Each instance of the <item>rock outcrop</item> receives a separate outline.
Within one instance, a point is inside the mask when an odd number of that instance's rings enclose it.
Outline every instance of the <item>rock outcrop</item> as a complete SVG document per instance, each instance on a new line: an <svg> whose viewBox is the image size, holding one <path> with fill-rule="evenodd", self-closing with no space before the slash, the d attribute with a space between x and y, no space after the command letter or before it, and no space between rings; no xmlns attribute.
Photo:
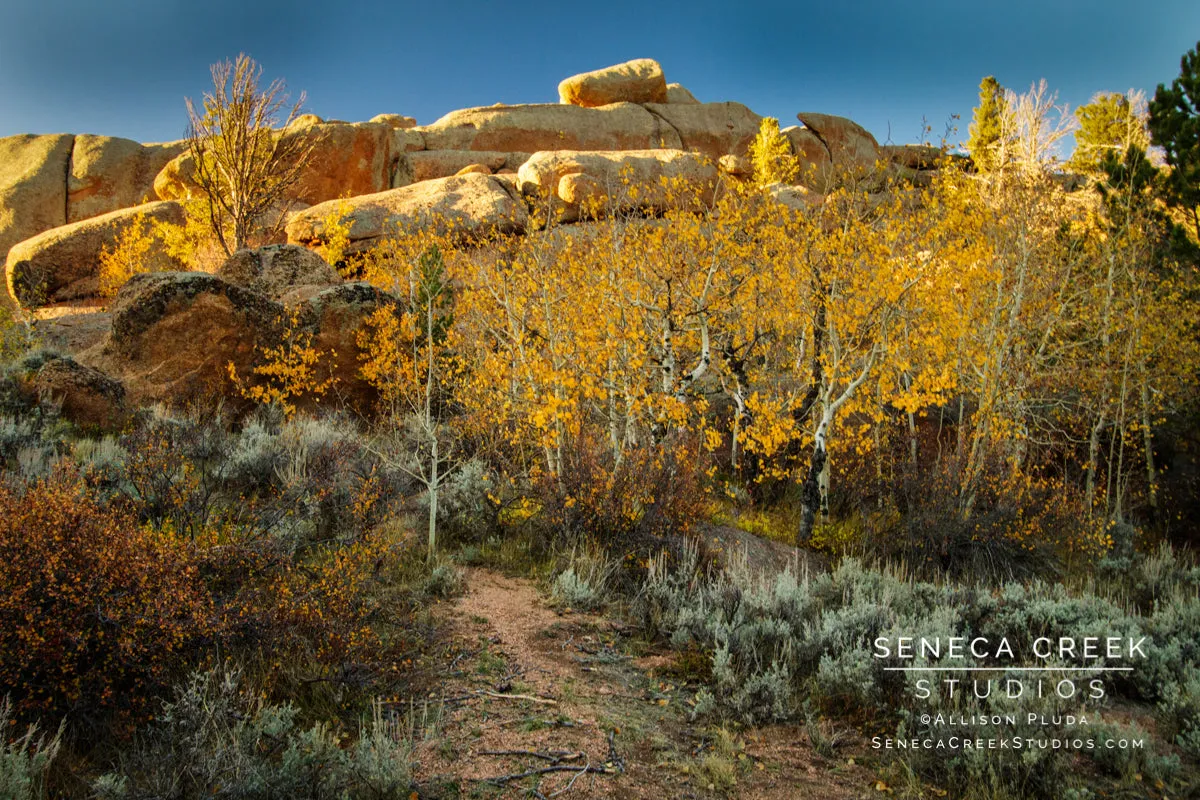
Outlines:
<svg viewBox="0 0 1200 800"><path fill-rule="evenodd" d="M826 147L833 165L843 169L866 170L873 169L879 157L878 144L874 137L857 123L843 117L816 113L802 112L796 115L805 128L809 129Z"/></svg>
<svg viewBox="0 0 1200 800"><path fill-rule="evenodd" d="M636 182L685 173L704 188L720 173L738 181L750 177L746 157L762 120L754 111L737 102L701 103L680 83L667 84L661 66L651 59L640 59L569 77L560 84L560 103L485 106L454 111L426 126L400 114L379 114L368 122L350 123L304 114L275 135L299 140L307 149L301 178L274 212L287 212L290 243L320 244L331 201L348 204L351 227L350 253L369 247L391 225L451 224L470 237L488 231L524 232L530 218L526 201L535 195L553 198L566 220L576 218L581 207L602 197L624 210L660 211L671 203L653 188L636 203L622 204L614 178L625 168ZM194 165L184 143L144 144L112 136L62 135L0 138L0 259L19 243L21 249L8 271L10 289L24 304L57 301L93 292L100 245L110 241L131 217L111 214L143 202L150 193L164 200L183 200L197 194ZM797 115L802 124L783 130L802 168L797 183L820 196L853 174L883 177L876 164L882 162L888 175L926 186L948 157L925 146L879 146L871 134L849 119L804 111ZM278 296L272 277L251 285ZM68 227L87 221L96 223L83 229Z"/></svg>
<svg viewBox="0 0 1200 800"><path fill-rule="evenodd" d="M359 336L367 319L380 307L395 307L399 303L395 297L366 283L357 282L342 284L319 292L307 298L299 308L299 319L313 335L312 346L319 353L327 370L324 374L331 380L339 402L364 415L374 412L378 396L377 390L360 375L360 366L362 362Z"/></svg>
<svg viewBox="0 0 1200 800"><path fill-rule="evenodd" d="M483 165L489 173L494 173L506 168L516 170L530 157L530 153L510 153L462 150L416 151L409 154L414 182L449 177L458 174L462 169L475 165Z"/></svg>
<svg viewBox="0 0 1200 800"><path fill-rule="evenodd" d="M186 142L145 145L123 138L82 134L74 137L68 186L67 224L154 200L154 180L163 167L186 149Z"/></svg>
<svg viewBox="0 0 1200 800"><path fill-rule="evenodd" d="M415 118L391 113L385 113L377 115L370 120L371 123L384 123L395 129L408 129L416 126L416 122Z"/></svg>
<svg viewBox="0 0 1200 800"><path fill-rule="evenodd" d="M162 222L181 224L184 218L183 209L176 202L156 202L116 211L97 217L53 228L18 244L9 251L6 266L7 291L22 305L29 307L96 294L102 248L113 246L121 234L141 217ZM162 248L152 247L144 265L149 270L177 269L180 265L172 260Z"/></svg>
<svg viewBox="0 0 1200 800"><path fill-rule="evenodd" d="M804 211L820 205L824 202L824 197L811 191L804 186L798 185L773 184L768 189L772 198L777 202L795 211Z"/></svg>
<svg viewBox="0 0 1200 800"><path fill-rule="evenodd" d="M343 283L331 287L303 286L285 294L286 303L276 302L261 294L206 273L176 272L135 276L119 293L114 304L111 331L94 359L108 374L119 376L131 401L175 404L182 402L219 403L235 414L251 408L241 389L258 381L253 369L263 363L264 350L278 345L287 327L294 324L317 354L320 378L334 381L326 397L366 415L375 411L377 392L359 373L361 354L359 335L366 320L380 307L398 305L398 299L365 283ZM320 402L316 397L300 397L297 406L311 409Z"/></svg>
<svg viewBox="0 0 1200 800"><path fill-rule="evenodd" d="M929 170L938 168L948 158L942 149L929 145L913 144L879 146L879 154L881 158L893 164L913 170Z"/></svg>
<svg viewBox="0 0 1200 800"><path fill-rule="evenodd" d="M826 192L834 181L833 164L828 148L822 140L810 129L798 126L790 126L780 131L791 143L793 153L799 161L800 171L798 180L802 185L820 192Z"/></svg>
<svg viewBox="0 0 1200 800"><path fill-rule="evenodd" d="M753 176L753 164L750 158L746 156L724 155L718 161L718 167L722 173L737 178L748 178Z"/></svg>
<svg viewBox="0 0 1200 800"><path fill-rule="evenodd" d="M43 364L30 381L30 386L37 394L41 402L57 406L63 417L81 427L109 431L119 430L128 417L125 387L95 368L80 364L70 357L54 357Z"/></svg>
<svg viewBox="0 0 1200 800"><path fill-rule="evenodd" d="M67 176L75 136L64 135L20 135L0 138L0 258L4 258L13 245L49 229L66 224L67 192Z"/></svg>
<svg viewBox="0 0 1200 800"><path fill-rule="evenodd" d="M230 376L230 364L243 379L250 376L259 356L257 348L277 343L284 323L284 307L259 294L206 273L168 272L134 276L119 292L114 303L110 336L99 358L99 367L123 380L131 399L139 403L230 400L236 406L241 397Z"/></svg>
<svg viewBox="0 0 1200 800"><path fill-rule="evenodd" d="M681 149L702 153L714 161L727 154L745 155L758 132L762 118L743 104L735 102L718 103L648 104L643 107L660 119L678 135Z"/></svg>
<svg viewBox="0 0 1200 800"><path fill-rule="evenodd" d="M561 81L558 87L560 103L593 108L620 102L645 103L664 103L668 101L667 86L661 66L657 61L643 58L572 76Z"/></svg>
<svg viewBox="0 0 1200 800"><path fill-rule="evenodd" d="M342 204L345 211L343 219L348 222L351 251L369 248L373 241L402 227L418 227L433 226L466 237L483 236L493 233L521 233L528 226L528 211L519 197L515 196L507 183L494 176L469 174L419 182L402 188L321 204L296 214L287 225L288 242L310 246L324 241L326 218Z"/></svg>
<svg viewBox="0 0 1200 800"><path fill-rule="evenodd" d="M393 125L385 122L327 123L289 128L284 135L303 137L305 146L311 146L300 181L292 194L293 199L311 205L341 197L368 194L406 185L412 182L412 174L405 153L396 149Z"/></svg>
<svg viewBox="0 0 1200 800"><path fill-rule="evenodd" d="M142 145L131 140L105 136L57 134L44 136L23 135L0 138L0 261L13 246L49 230L142 203L147 196L152 200L154 178L164 165L184 149L182 143Z"/></svg>
<svg viewBox="0 0 1200 800"><path fill-rule="evenodd" d="M175 200L182 201L201 192L194 176L195 172L195 164L193 156L190 152L185 151L165 164L155 177L153 183L153 188L157 197L162 200Z"/></svg>
<svg viewBox="0 0 1200 800"><path fill-rule="evenodd" d="M413 129L423 135L426 150L463 150L528 153L549 150L605 151L658 148L680 148L682 143L677 132L660 118L638 104L616 103L597 108L558 104L535 104L470 108L449 113L430 125Z"/></svg>
<svg viewBox="0 0 1200 800"><path fill-rule="evenodd" d="M345 196L367 194L405 185L412 181L412 171L407 156L405 131L384 122L351 123L323 122L314 115L304 115L280 134L285 137L300 137L308 153L300 179L289 193L289 200L310 205ZM185 152L166 164L153 180L153 187L159 199L183 199L200 192L194 177L195 166L191 152Z"/></svg>
<svg viewBox="0 0 1200 800"><path fill-rule="evenodd" d="M667 91L666 102L673 104L695 104L699 102L690 91L678 83L671 83L667 85Z"/></svg>
<svg viewBox="0 0 1200 800"><path fill-rule="evenodd" d="M243 249L236 252L220 267L216 274L226 281L278 300L296 288L316 286L325 287L339 284L341 279L336 270L312 250L293 244L285 244Z"/></svg>
<svg viewBox="0 0 1200 800"><path fill-rule="evenodd" d="M517 185L523 194L532 198L554 198L564 220L574 220L589 209L581 207L594 203L600 204L599 212L647 210L654 212L710 201L717 179L717 165L698 154L676 150L641 150L637 151L601 152L548 151L536 153L518 170Z"/></svg>

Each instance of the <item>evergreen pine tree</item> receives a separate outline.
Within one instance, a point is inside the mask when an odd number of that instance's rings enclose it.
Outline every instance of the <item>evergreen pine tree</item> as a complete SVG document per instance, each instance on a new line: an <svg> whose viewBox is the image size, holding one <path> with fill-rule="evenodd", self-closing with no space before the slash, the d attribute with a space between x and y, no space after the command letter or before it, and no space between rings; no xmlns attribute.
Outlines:
<svg viewBox="0 0 1200 800"><path fill-rule="evenodd" d="M767 185L773 183L792 183L799 174L799 163L786 136L780 130L778 119L765 116L761 121L759 131L749 150L755 181L761 185Z"/></svg>
<svg viewBox="0 0 1200 800"><path fill-rule="evenodd" d="M980 104L974 110L972 122L969 127L969 136L967 147L979 172L992 172L1000 165L999 148L1003 134L1003 120L1006 109L1004 89L994 76L987 76L981 81L979 94Z"/></svg>
<svg viewBox="0 0 1200 800"><path fill-rule="evenodd" d="M1097 174L1103 171L1102 165L1110 155L1119 163L1132 147L1144 152L1149 146L1149 135L1144 115L1139 108L1142 97L1140 93L1130 96L1114 93L1101 93L1094 96L1091 102L1076 109L1075 115L1079 122L1079 128L1075 135L1076 146L1069 165L1080 173Z"/></svg>
<svg viewBox="0 0 1200 800"><path fill-rule="evenodd" d="M1159 84L1149 107L1150 114L1149 125L1153 143L1164 149L1167 163L1171 169L1165 185L1168 202L1181 209L1190 217L1196 236L1200 239L1200 41L1197 46L1182 56L1180 74L1169 87Z"/></svg>

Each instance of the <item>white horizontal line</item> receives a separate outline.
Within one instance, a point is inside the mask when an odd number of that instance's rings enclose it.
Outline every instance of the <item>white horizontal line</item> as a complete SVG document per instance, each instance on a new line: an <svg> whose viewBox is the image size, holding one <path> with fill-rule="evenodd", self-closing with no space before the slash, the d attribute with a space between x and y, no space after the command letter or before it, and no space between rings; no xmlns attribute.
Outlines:
<svg viewBox="0 0 1200 800"><path fill-rule="evenodd" d="M1005 672L1009 671L1028 672L1071 671L1114 672L1132 671L1134 667L985 667L884 667L884 671L921 671L928 672L961 671L967 672L982 671L996 671Z"/></svg>

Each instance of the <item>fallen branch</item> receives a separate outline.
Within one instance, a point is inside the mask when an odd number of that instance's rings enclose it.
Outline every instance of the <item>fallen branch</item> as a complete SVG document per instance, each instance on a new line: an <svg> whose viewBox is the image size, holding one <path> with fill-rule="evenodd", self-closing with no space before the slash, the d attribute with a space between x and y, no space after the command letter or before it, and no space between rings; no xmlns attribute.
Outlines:
<svg viewBox="0 0 1200 800"><path fill-rule="evenodd" d="M583 765L563 764L562 761L575 761L588 758L583 752L561 751L543 752L539 751L513 750L480 751L480 755L522 756L536 758L552 762L546 766L481 780L481 782L501 787L513 782L533 777L538 777L553 773L572 773L572 777L566 785L548 796L555 797L571 790L581 776L587 774L597 774L612 775L624 772L624 762L615 752L614 733L610 732L608 737L609 749L609 760L601 766L593 766L589 760ZM527 790L536 798L545 798L537 788Z"/></svg>
<svg viewBox="0 0 1200 800"><path fill-rule="evenodd" d="M519 694L506 694L485 690L480 690L475 693L482 696L500 699L525 700L540 704L558 706L557 700L536 697L531 695Z"/></svg>
<svg viewBox="0 0 1200 800"><path fill-rule="evenodd" d="M569 765L553 765L524 771L482 780L482 782L498 786L503 786L508 783L526 778L554 773L570 772L580 774L616 774L620 771L614 767L602 766L595 766L588 764L583 766Z"/></svg>
<svg viewBox="0 0 1200 800"><path fill-rule="evenodd" d="M574 761L585 757L583 753L568 751L558 751L544 752L525 750L483 750L478 752L482 755L507 756L527 756L546 760L556 764L566 761Z"/></svg>

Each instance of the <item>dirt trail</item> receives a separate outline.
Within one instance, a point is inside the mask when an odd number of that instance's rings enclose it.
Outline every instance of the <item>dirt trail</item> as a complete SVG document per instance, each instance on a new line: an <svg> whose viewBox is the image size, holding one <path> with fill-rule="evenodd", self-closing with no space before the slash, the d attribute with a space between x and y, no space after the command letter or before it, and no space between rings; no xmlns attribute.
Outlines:
<svg viewBox="0 0 1200 800"><path fill-rule="evenodd" d="M840 757L831 763L811 752L801 728L778 726L739 733L736 750L715 750L710 728L689 721L687 702L693 691L642 667L670 662L665 653L642 654L623 625L600 615L560 612L548 606L531 581L473 568L466 573L467 593L439 613L449 633L437 696L417 716L426 720L417 732L422 797L473 797L656 798L718 797L839 799L872 796L873 773ZM553 770L517 779L510 776L547 768Z"/></svg>

